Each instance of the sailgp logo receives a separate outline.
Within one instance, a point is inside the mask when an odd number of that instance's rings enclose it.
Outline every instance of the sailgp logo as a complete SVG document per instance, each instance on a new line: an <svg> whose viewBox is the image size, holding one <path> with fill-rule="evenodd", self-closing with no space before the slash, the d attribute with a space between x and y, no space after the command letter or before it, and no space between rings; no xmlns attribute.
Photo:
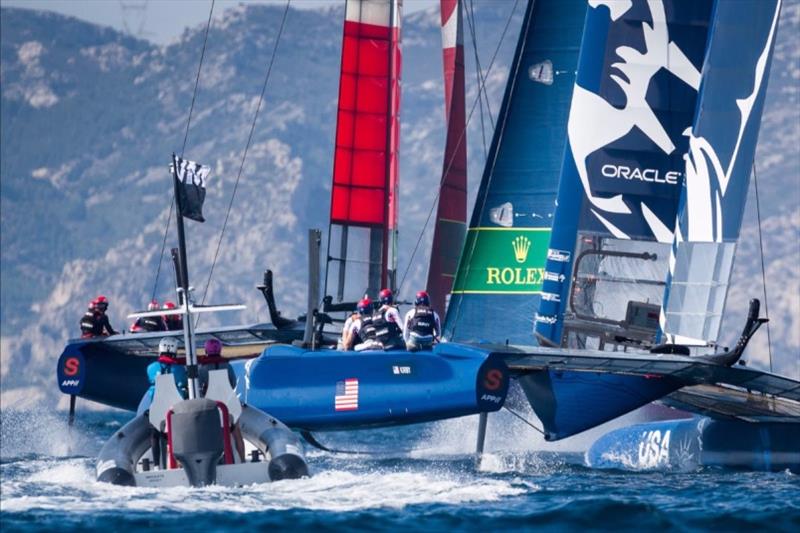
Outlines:
<svg viewBox="0 0 800 533"><path fill-rule="evenodd" d="M529 239L524 236L518 236L512 241L512 245L517 263L523 263L526 261L528 253L530 248L531 242Z"/></svg>

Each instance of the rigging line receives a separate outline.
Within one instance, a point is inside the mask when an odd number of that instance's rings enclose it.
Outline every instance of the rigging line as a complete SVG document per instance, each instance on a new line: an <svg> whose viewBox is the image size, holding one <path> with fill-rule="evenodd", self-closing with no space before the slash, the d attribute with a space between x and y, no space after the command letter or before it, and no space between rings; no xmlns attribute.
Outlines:
<svg viewBox="0 0 800 533"><path fill-rule="evenodd" d="M485 76L481 67L479 56L477 49L477 32L475 23L474 6L473 0L470 0L469 9L472 14L472 23L473 47L475 52L476 62L480 76L479 89L479 94L482 88L482 90L487 110L489 121L493 131L495 127L489 96L486 87L486 78L488 75L488 71Z"/></svg>
<svg viewBox="0 0 800 533"><path fill-rule="evenodd" d="M755 157L754 158L752 168L754 180L754 187L756 199L756 210L757 214L760 256L762 281L764 292L764 302L766 318L769 319L768 299L766 275L765 269L764 250L762 234L762 227L760 211L760 202L758 188L758 183L756 170ZM769 366L771 374L773 370L772 346L769 321L766 325L768 344Z"/></svg>
<svg viewBox="0 0 800 533"><path fill-rule="evenodd" d="M545 435L544 431L540 429L528 420L525 417L506 406L503 406L504 409L519 419L539 433Z"/></svg>
<svg viewBox="0 0 800 533"><path fill-rule="evenodd" d="M203 295L201 305L205 303L217 260L219 255L224 234L228 223L229 217L246 160L247 154L250 146L268 82L270 77L274 62L289 10L291 0L287 0L280 25L265 76L256 110L251 125L248 137L241 161L221 231L218 240L216 249ZM194 326L197 327L201 315L199 314Z"/></svg>
<svg viewBox="0 0 800 533"><path fill-rule="evenodd" d="M477 49L476 33L474 29L473 23L470 17L470 8L465 6L467 21L470 31L471 41L475 59L475 71L479 95L480 119L482 138L482 142L484 157L484 163L488 156L487 151L485 129L483 110L483 100L480 96L481 88L481 72L479 59Z"/></svg>
<svg viewBox="0 0 800 533"><path fill-rule="evenodd" d="M517 44L517 48L509 70L506 94L511 97L516 88L516 77L521 67L522 57L524 50L527 45L527 40L533 17L532 12L533 4L528 3L523 19L520 31L521 40ZM497 136L497 148L493 154L491 162L487 160L488 173L484 170L488 177L486 185L486 192L490 189L494 174L494 169L505 132L506 122L506 117L510 111L510 99L505 109L502 105L498 113L498 123L500 127L495 129L493 134ZM459 318L463 299L459 298L456 305L455 318L452 332L454 337L455 328ZM489 196L485 193L478 212L479 217L484 211ZM471 258L477 244L477 239L474 238L467 257ZM506 27L507 28L513 15L516 10L517 2L515 2L512 12ZM475 209L479 208L476 203ZM493 139L493 146L496 140Z"/></svg>
<svg viewBox="0 0 800 533"><path fill-rule="evenodd" d="M215 2L215 0L212 0L204 36L200 59L198 66L194 88L181 151L181 158L183 158L187 142L190 125L199 85L200 76L207 44L207 40L210 28ZM155 299L156 294L158 287L158 283L165 250L169 226L173 211L175 198L173 189L173 193L170 202L168 216L165 227L157 270L151 297L151 301Z"/></svg>
<svg viewBox="0 0 800 533"><path fill-rule="evenodd" d="M407 266L405 270L397 291L399 293L409 271L425 231L436 208L441 192L441 188L445 178L449 171L455 159L456 153L455 150L443 173L440 182L439 187L433 200L432 205L424 225L420 232ZM518 4L520 0L515 0L515 2L499 40L487 70L487 75L491 70L495 61L496 57L503 42ZM459 146L463 140L473 115L478 103L477 97L473 102L471 109L456 145Z"/></svg>

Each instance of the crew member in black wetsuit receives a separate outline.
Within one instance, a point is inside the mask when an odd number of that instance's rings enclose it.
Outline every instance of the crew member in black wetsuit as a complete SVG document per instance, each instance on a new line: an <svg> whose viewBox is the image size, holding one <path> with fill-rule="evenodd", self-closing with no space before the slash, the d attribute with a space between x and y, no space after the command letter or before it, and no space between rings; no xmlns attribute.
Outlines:
<svg viewBox="0 0 800 533"><path fill-rule="evenodd" d="M406 314L405 321L404 336L406 347L409 351L430 350L434 343L438 341L441 334L441 327L439 315L430 306L430 301L429 296L426 291L420 291L416 294L415 303L415 307Z"/></svg>
<svg viewBox="0 0 800 533"><path fill-rule="evenodd" d="M96 298L90 303L87 311L83 316L80 322L82 338L89 338L113 335L117 333L111 326L106 313L108 306L108 301L106 297L101 295Z"/></svg>
<svg viewBox="0 0 800 533"><path fill-rule="evenodd" d="M165 325L167 330L170 331L182 330L183 326L182 315L165 315L164 318ZM172 310L176 309L176 305L172 301L168 301L164 303L163 308L165 310Z"/></svg>
<svg viewBox="0 0 800 533"><path fill-rule="evenodd" d="M163 317L159 315L155 316L140 317L131 325L130 330L133 333L163 331L167 331L167 328ZM158 302L153 300L148 304L147 311L155 311L160 309Z"/></svg>
<svg viewBox="0 0 800 533"><path fill-rule="evenodd" d="M346 345L347 350L351 347L356 351L375 350L382 350L383 346L379 341L377 337L377 331L374 325L374 317L372 303L370 299L366 297L357 304L357 310L361 317L353 322Z"/></svg>
<svg viewBox="0 0 800 533"><path fill-rule="evenodd" d="M399 312L397 308L394 304L392 291L389 288L381 290L379 295L381 306L376 313L373 314L372 323L376 331L375 335L377 339L382 345L385 350L404 349L404 333L403 326Z"/></svg>

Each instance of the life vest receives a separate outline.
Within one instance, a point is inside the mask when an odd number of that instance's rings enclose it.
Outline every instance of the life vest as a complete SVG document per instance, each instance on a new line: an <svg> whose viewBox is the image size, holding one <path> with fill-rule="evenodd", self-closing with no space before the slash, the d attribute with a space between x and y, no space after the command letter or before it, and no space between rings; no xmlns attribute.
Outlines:
<svg viewBox="0 0 800 533"><path fill-rule="evenodd" d="M375 340L379 341L385 348L400 347L404 345L402 338L402 331L396 322L387 320L385 312L379 311L372 315L371 320L372 327L375 329Z"/></svg>
<svg viewBox="0 0 800 533"><path fill-rule="evenodd" d="M87 311L83 316L80 321L80 325L82 337L86 338L95 336L101 334L100 330L96 332L96 323L95 316L93 311Z"/></svg>
<svg viewBox="0 0 800 533"><path fill-rule="evenodd" d="M374 315L372 316L363 316L360 318L361 322L360 328L352 345L360 344L369 341L374 341L378 340L376 327L374 321Z"/></svg>
<svg viewBox="0 0 800 533"><path fill-rule="evenodd" d="M166 330L166 326L161 316L149 316L147 317L142 317L138 319L131 328L131 332L139 332L146 331L144 332L164 331Z"/></svg>
<svg viewBox="0 0 800 533"><path fill-rule="evenodd" d="M432 309L425 307L416 307L414 313L414 314L407 324L409 330L421 337L433 336L435 328L435 317L434 312Z"/></svg>

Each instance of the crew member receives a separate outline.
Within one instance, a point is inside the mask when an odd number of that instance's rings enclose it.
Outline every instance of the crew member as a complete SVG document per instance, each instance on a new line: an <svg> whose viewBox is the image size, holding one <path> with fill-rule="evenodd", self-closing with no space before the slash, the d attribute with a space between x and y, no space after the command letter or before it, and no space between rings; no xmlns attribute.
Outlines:
<svg viewBox="0 0 800 533"><path fill-rule="evenodd" d="M378 337L374 322L373 306L369 298L366 297L358 302L357 309L360 318L354 321L349 331L348 343L346 345L346 350L352 347L355 351L376 350L382 350L383 346Z"/></svg>
<svg viewBox="0 0 800 533"><path fill-rule="evenodd" d="M136 413L142 413L151 406L155 390L156 380L158 375L172 374L179 392L184 399L188 396L188 381L183 359L177 357L178 340L174 337L163 337L159 343L158 352L158 359L147 367L147 374L150 386ZM156 428L152 428L151 441L153 463L160 464L163 469L166 465L166 435Z"/></svg>
<svg viewBox="0 0 800 533"><path fill-rule="evenodd" d="M406 314L404 324L404 338L408 351L430 350L435 342L438 342L441 334L441 325L438 313L430 307L430 298L426 291L420 291L416 293L415 303L415 307Z"/></svg>
<svg viewBox="0 0 800 533"><path fill-rule="evenodd" d="M337 343L337 349L341 351L347 351L352 349L355 343L353 342L355 338L353 334L353 329L356 324L362 317L361 310L360 312L361 306L357 304L357 309L346 319L343 327L341 337Z"/></svg>
<svg viewBox="0 0 800 533"><path fill-rule="evenodd" d="M183 398L187 398L188 394L188 383L185 365L185 359L177 357L178 340L174 337L163 337L159 343L158 354L158 359L147 367L147 372L150 383L149 393L151 400L155 390L155 383L157 375L173 374L179 392Z"/></svg>
<svg viewBox="0 0 800 533"><path fill-rule="evenodd" d="M207 340L204 345L205 355L198 357L199 369L199 376L200 388L204 397L208 388L209 378L209 372L213 370L227 370L228 379L232 389L236 388L236 376L231 366L222 355L222 343L217 339L212 338ZM231 433L233 436L236 450L241 462L245 462L245 449L243 437L238 423L234 423L231 427Z"/></svg>
<svg viewBox="0 0 800 533"><path fill-rule="evenodd" d="M181 315L164 315L163 319L166 327L166 330L171 331L183 330L183 323ZM175 310L176 306L173 302L169 301L164 303L163 308L165 310Z"/></svg>
<svg viewBox="0 0 800 533"><path fill-rule="evenodd" d="M90 302L87 312L83 316L80 323L82 338L89 338L113 335L117 333L110 325L106 312L108 305L108 301L106 297L101 295Z"/></svg>
<svg viewBox="0 0 800 533"><path fill-rule="evenodd" d="M379 298L381 305L377 312L372 316L372 323L376 330L376 338L383 346L385 350L400 349L404 348L404 333L403 324L398 310L394 303L393 292L388 288L380 291Z"/></svg>
<svg viewBox="0 0 800 533"><path fill-rule="evenodd" d="M145 332L166 331L167 329L163 316L157 315L155 316L147 316L138 318L131 326L130 329L131 333ZM147 311L155 311L160 309L157 300L153 300L148 304Z"/></svg>

